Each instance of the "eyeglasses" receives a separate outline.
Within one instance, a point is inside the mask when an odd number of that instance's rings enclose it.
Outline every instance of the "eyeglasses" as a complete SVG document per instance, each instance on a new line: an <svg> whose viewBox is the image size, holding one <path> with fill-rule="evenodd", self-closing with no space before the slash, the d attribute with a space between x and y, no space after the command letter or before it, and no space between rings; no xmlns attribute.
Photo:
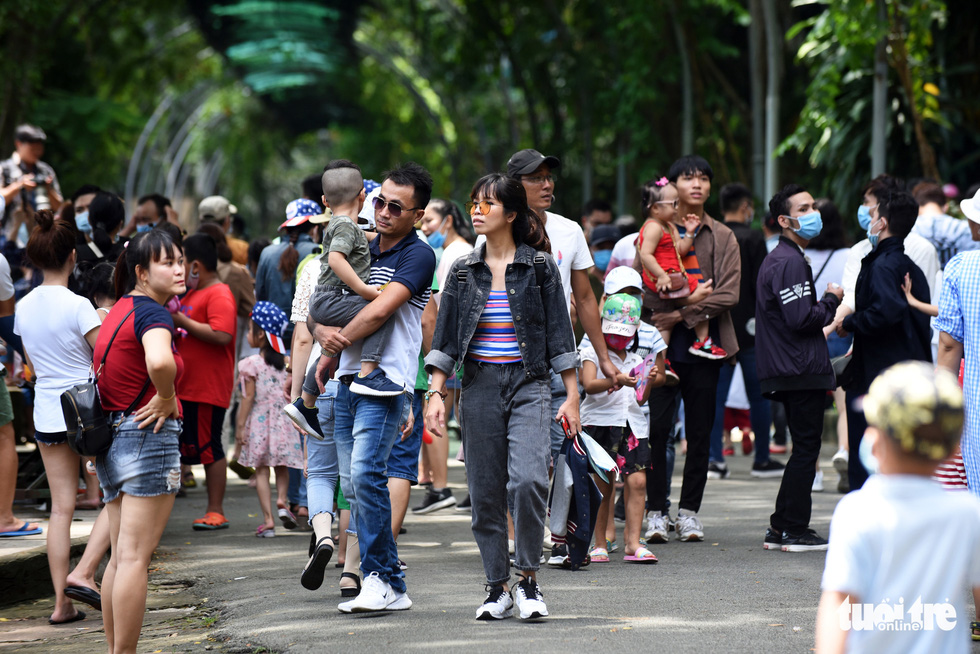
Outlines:
<svg viewBox="0 0 980 654"><path fill-rule="evenodd" d="M677 209L679 205L679 199L675 199L671 201L655 201L655 204L663 204L670 205L672 208Z"/></svg>
<svg viewBox="0 0 980 654"><path fill-rule="evenodd" d="M524 181L534 185L541 185L549 182L553 182L555 178L553 175L542 175L530 177L525 176L521 179Z"/></svg>
<svg viewBox="0 0 980 654"><path fill-rule="evenodd" d="M503 206L503 205L485 200L477 202L470 202L466 204L466 210L471 216L475 214L478 207L482 216L487 216L493 206Z"/></svg>
<svg viewBox="0 0 980 654"><path fill-rule="evenodd" d="M401 215L403 211L411 211L419 209L421 207L413 207L409 209L404 208L396 202L386 200L378 196L373 199L372 203L375 210L381 212L387 205L389 213L392 217L397 218Z"/></svg>

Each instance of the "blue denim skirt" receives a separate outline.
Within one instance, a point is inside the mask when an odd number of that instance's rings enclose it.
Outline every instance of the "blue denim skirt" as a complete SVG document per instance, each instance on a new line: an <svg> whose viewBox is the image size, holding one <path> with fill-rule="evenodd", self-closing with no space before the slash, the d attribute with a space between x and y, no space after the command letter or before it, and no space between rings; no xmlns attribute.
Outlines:
<svg viewBox="0 0 980 654"><path fill-rule="evenodd" d="M122 417L121 412L117 412L109 416L115 428L113 441L108 451L96 458L96 470L104 495L105 504L115 500L120 493L143 497L177 493L180 489L181 471L179 441L182 425L178 420L168 419L159 432L153 433L152 428L140 429L136 420L131 416Z"/></svg>

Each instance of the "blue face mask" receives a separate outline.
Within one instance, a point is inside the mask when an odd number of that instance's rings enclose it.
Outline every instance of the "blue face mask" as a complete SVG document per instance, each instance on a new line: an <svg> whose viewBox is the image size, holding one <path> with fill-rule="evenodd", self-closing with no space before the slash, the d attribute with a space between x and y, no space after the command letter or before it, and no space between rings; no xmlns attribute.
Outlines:
<svg viewBox="0 0 980 654"><path fill-rule="evenodd" d="M814 211L795 218L799 223L799 228L794 230L800 238L809 241L821 233L823 224L821 215L819 211Z"/></svg>
<svg viewBox="0 0 980 654"><path fill-rule="evenodd" d="M75 220L77 229L82 232L87 234L91 234L93 230L89 222L89 212L86 211L75 215Z"/></svg>
<svg viewBox="0 0 980 654"><path fill-rule="evenodd" d="M154 225L148 224L138 224L136 228L137 233L143 233L151 231L154 227Z"/></svg>
<svg viewBox="0 0 980 654"><path fill-rule="evenodd" d="M857 215L858 221L861 229L866 230L869 228L871 221L870 208L866 206L862 205L858 208Z"/></svg>
<svg viewBox="0 0 980 654"><path fill-rule="evenodd" d="M870 243L873 249L875 249L879 243L880 239L880 231L877 233L873 233L874 225L874 221L868 223L867 230L867 236Z"/></svg>
<svg viewBox="0 0 980 654"><path fill-rule="evenodd" d="M862 464L871 476L879 472L879 463L872 451L872 446L871 439L863 438L859 448L859 459Z"/></svg>
<svg viewBox="0 0 980 654"><path fill-rule="evenodd" d="M600 250L593 253L593 257L596 268L604 272L606 271L611 259L612 250Z"/></svg>
<svg viewBox="0 0 980 654"><path fill-rule="evenodd" d="M427 236L427 240L430 245L433 249L438 249L444 246L446 237L443 233L438 230Z"/></svg>

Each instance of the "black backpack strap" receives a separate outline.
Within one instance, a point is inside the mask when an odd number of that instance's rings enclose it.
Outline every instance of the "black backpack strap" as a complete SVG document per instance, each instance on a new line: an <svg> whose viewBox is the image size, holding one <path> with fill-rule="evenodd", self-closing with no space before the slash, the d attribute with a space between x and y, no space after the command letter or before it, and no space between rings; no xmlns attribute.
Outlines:
<svg viewBox="0 0 980 654"><path fill-rule="evenodd" d="M546 273L546 262L545 255L539 252L535 254L533 262L537 284L539 287L543 287L543 285Z"/></svg>
<svg viewBox="0 0 980 654"><path fill-rule="evenodd" d="M135 301L134 306L124 317L116 327L107 345L100 362L99 369L95 372L96 381L98 381L99 376L107 358L108 352L118 333L122 326L135 311ZM149 375L137 397L127 408L124 412L124 415L129 415L142 400L146 394L151 383Z"/></svg>

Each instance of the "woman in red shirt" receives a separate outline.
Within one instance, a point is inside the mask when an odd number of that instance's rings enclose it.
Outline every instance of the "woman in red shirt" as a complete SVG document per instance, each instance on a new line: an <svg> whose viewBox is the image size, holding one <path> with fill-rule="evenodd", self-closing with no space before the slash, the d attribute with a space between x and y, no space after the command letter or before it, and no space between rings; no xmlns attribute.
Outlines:
<svg viewBox="0 0 980 654"><path fill-rule="evenodd" d="M173 348L173 320L164 305L175 295L185 292L182 250L168 233L157 229L135 236L117 264L115 282L118 300L102 324L93 359L97 368L111 337L121 324L98 380L101 400L114 426L114 438L110 449L97 457L96 466L110 520L111 557L103 579L102 601L105 630L110 652L136 652L144 615L149 561L168 521L180 483L179 437L181 412L175 389L183 364Z"/></svg>

